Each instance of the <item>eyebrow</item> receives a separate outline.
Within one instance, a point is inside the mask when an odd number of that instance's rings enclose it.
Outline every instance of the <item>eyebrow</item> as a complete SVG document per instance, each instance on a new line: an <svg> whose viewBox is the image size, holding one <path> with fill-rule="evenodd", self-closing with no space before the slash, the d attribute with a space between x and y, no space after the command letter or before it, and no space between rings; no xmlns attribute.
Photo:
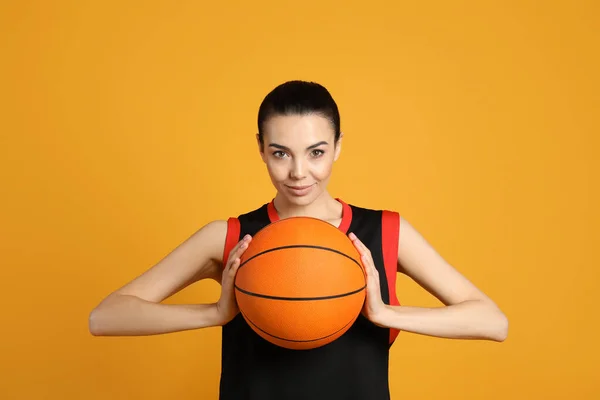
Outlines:
<svg viewBox="0 0 600 400"><path fill-rule="evenodd" d="M307 147L306 150L310 150L322 145L326 145L329 143L325 141L321 141L321 142L316 143ZM285 150L289 151L290 149L287 147L279 144L273 143L272 143L268 145L270 146L268 147L273 147L278 149Z"/></svg>

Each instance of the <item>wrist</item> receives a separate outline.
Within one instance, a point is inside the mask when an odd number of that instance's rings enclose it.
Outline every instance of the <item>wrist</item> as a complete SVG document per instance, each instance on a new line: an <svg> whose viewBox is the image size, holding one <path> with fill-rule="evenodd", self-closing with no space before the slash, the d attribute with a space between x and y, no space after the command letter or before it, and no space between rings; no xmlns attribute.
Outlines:
<svg viewBox="0 0 600 400"><path fill-rule="evenodd" d="M219 311L218 303L212 303L208 304L198 305L198 325L201 327L208 327L221 326L228 322L224 320Z"/></svg>
<svg viewBox="0 0 600 400"><path fill-rule="evenodd" d="M395 316L395 312L392 306L384 304L377 314L372 318L372 322L377 325L381 327L388 328L392 328L393 322Z"/></svg>

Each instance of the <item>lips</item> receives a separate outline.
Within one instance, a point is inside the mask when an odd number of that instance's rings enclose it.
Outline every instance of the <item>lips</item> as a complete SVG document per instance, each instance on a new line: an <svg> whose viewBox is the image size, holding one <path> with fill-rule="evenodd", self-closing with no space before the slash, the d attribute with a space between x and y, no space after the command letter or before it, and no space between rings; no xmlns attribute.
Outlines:
<svg viewBox="0 0 600 400"><path fill-rule="evenodd" d="M293 196L301 197L309 194L314 186L314 184L310 185L297 185L295 186L285 185Z"/></svg>
<svg viewBox="0 0 600 400"><path fill-rule="evenodd" d="M289 188L295 190L303 190L311 187L313 185L296 186L285 185Z"/></svg>

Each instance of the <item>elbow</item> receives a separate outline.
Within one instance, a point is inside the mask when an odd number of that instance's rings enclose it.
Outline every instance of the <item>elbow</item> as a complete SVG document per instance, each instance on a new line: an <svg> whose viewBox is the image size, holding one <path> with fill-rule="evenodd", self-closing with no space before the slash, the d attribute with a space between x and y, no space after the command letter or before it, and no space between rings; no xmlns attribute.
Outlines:
<svg viewBox="0 0 600 400"><path fill-rule="evenodd" d="M508 336L509 324L508 319L503 313L501 319L501 324L500 333L498 341L502 342L506 340Z"/></svg>
<svg viewBox="0 0 600 400"><path fill-rule="evenodd" d="M105 332L104 332L100 316L102 310L97 307L91 311L88 318L88 329L91 335L96 336L104 336Z"/></svg>
<svg viewBox="0 0 600 400"><path fill-rule="evenodd" d="M489 339L493 341L499 342L503 342L507 339L509 326L508 318L500 311L498 310L495 314L493 321L491 325L492 329L490 331Z"/></svg>
<svg viewBox="0 0 600 400"><path fill-rule="evenodd" d="M91 311L88 317L88 330L92 336L113 336L120 335L123 329L120 322L127 319L127 314L132 312L127 310L129 301L135 297L131 296L125 296L116 294L112 294L106 298Z"/></svg>
<svg viewBox="0 0 600 400"><path fill-rule="evenodd" d="M96 336L108 336L113 335L112 328L114 325L113 321L115 317L115 305L113 301L114 297L110 296L104 300L91 311L88 317L88 329L91 335Z"/></svg>
<svg viewBox="0 0 600 400"><path fill-rule="evenodd" d="M473 317L478 321L473 338L498 342L503 342L507 339L508 335L509 324L508 319L504 313L499 308L496 304L488 300L477 301L480 307L477 316Z"/></svg>
<svg viewBox="0 0 600 400"><path fill-rule="evenodd" d="M88 330L92 336L109 336L114 335L113 329L114 327L114 320L116 317L115 313L119 308L120 301L122 297L116 294L111 294L101 301L90 313L88 317Z"/></svg>

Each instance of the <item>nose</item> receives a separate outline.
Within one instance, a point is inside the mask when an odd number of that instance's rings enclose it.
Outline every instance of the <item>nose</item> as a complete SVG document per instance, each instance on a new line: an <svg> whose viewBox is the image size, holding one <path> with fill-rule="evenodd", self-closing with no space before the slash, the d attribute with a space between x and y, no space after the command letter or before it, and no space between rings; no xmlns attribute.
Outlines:
<svg viewBox="0 0 600 400"><path fill-rule="evenodd" d="M306 176L306 168L302 160L300 160L296 159L294 162L290 171L290 177L295 180L300 180L305 178Z"/></svg>

